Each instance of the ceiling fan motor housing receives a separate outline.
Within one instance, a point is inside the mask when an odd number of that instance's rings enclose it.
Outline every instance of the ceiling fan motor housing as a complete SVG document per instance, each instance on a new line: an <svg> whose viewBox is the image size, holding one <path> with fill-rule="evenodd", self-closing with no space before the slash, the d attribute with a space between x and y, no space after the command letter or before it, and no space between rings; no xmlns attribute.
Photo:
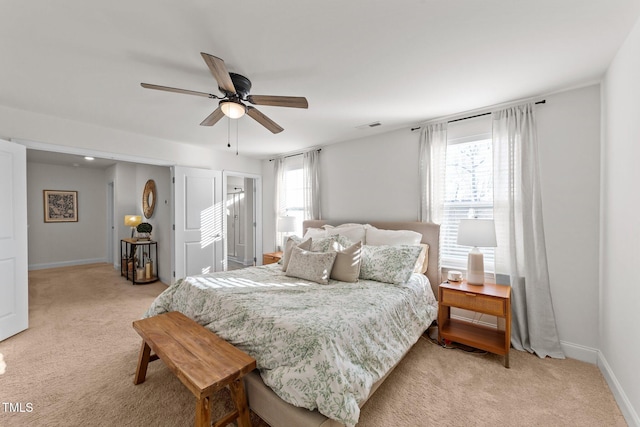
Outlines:
<svg viewBox="0 0 640 427"><path fill-rule="evenodd" d="M236 90L236 93L240 99L244 100L249 93L252 85L250 80L244 76L234 73L229 72L229 74ZM218 88L229 97L233 97L233 94L228 93L223 88Z"/></svg>

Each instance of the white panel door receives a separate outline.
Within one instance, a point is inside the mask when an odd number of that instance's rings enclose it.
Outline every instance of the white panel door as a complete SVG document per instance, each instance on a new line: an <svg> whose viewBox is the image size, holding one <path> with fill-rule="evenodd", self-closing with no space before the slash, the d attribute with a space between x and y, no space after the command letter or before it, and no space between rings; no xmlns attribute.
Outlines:
<svg viewBox="0 0 640 427"><path fill-rule="evenodd" d="M173 167L174 197L174 252L173 281L188 276L223 270L223 226L222 173L218 171L181 167Z"/></svg>
<svg viewBox="0 0 640 427"><path fill-rule="evenodd" d="M0 341L27 329L28 325L28 280L27 223L26 168L26 147L0 139L0 194L2 198L0 205Z"/></svg>

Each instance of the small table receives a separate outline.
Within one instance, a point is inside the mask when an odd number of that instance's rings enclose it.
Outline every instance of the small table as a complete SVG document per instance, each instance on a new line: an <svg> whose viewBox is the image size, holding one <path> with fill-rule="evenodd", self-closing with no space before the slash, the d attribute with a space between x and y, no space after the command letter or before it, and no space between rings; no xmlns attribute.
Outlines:
<svg viewBox="0 0 640 427"><path fill-rule="evenodd" d="M504 366L509 369L509 359L511 328L510 286L486 283L482 285L470 285L463 281L461 282L446 282L439 285L438 339L439 343L445 339L504 356ZM451 307L459 308L500 317L505 319L505 329L501 330L459 319L451 318L450 311Z"/></svg>
<svg viewBox="0 0 640 427"><path fill-rule="evenodd" d="M284 252L273 252L271 253L264 253L263 256L263 265L265 265L279 262L282 257L283 253Z"/></svg>
<svg viewBox="0 0 640 427"><path fill-rule="evenodd" d="M145 381L148 363L160 358L175 375L196 397L196 408L195 427L211 427L210 400L213 394L225 386L229 387L236 409L214 423L215 427L224 426L237 418L239 427L250 427L250 419L243 380L244 376L256 368L255 359L220 338L215 334L179 312L171 312L133 322L133 327L143 339L138 361L134 384L139 384ZM151 349L155 354L151 356Z"/></svg>
<svg viewBox="0 0 640 427"><path fill-rule="evenodd" d="M120 253L121 263L121 275L126 277L127 280L131 280L133 285L138 284L144 284L154 282L158 280L158 261L157 242L149 240L140 240L132 238L121 239ZM142 252L147 254L150 265L136 265L139 263L144 263L144 260L140 261L139 254L139 248L142 248ZM137 270L142 269L142 277L138 277Z"/></svg>

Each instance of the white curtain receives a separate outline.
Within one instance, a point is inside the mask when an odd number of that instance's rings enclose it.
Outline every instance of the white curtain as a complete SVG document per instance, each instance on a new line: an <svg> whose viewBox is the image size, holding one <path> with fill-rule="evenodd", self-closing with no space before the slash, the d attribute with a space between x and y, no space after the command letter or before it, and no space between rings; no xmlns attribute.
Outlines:
<svg viewBox="0 0 640 427"><path fill-rule="evenodd" d="M534 103L530 103L493 112L494 186L494 220L496 225L497 247L495 253L496 273L509 274L512 288L512 344L516 349L528 351L542 357L564 358L557 331L551 297L543 223L538 164L538 154Z"/></svg>
<svg viewBox="0 0 640 427"><path fill-rule="evenodd" d="M447 129L447 122L423 126L420 136L419 155L420 202L419 219L423 222L432 222L440 224L442 220L442 214L444 206L445 171L446 163Z"/></svg>
<svg viewBox="0 0 640 427"><path fill-rule="evenodd" d="M273 159L274 175L274 228L273 228L276 234L274 249L276 252L279 248L278 242L281 240L278 236L278 223L280 217L284 216L284 209L281 200L281 193L283 184L284 170L284 157Z"/></svg>
<svg viewBox="0 0 640 427"><path fill-rule="evenodd" d="M318 149L303 153L303 175L304 219L321 219L321 206L320 199L319 176L319 158L320 152Z"/></svg>

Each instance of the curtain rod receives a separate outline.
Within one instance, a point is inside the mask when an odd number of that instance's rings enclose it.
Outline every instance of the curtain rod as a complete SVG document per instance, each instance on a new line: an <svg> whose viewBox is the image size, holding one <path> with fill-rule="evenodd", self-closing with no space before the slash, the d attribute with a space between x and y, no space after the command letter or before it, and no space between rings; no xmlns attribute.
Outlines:
<svg viewBox="0 0 640 427"><path fill-rule="evenodd" d="M287 155L282 158L288 158L305 154L305 152L301 153ZM315 151L319 152L323 149L321 148L319 148ZM270 162L274 160L275 160L275 158L273 159L269 159ZM314 150L309 150L312 151Z"/></svg>
<svg viewBox="0 0 640 427"><path fill-rule="evenodd" d="M466 117L451 120L447 121L447 123L451 123L465 120L469 119L488 115L492 114L492 112L485 112L487 113L478 114ZM542 100L534 103L537 105L538 104L545 104L547 100ZM415 128L411 128L412 133L413 131L421 129L421 127L413 127Z"/></svg>

